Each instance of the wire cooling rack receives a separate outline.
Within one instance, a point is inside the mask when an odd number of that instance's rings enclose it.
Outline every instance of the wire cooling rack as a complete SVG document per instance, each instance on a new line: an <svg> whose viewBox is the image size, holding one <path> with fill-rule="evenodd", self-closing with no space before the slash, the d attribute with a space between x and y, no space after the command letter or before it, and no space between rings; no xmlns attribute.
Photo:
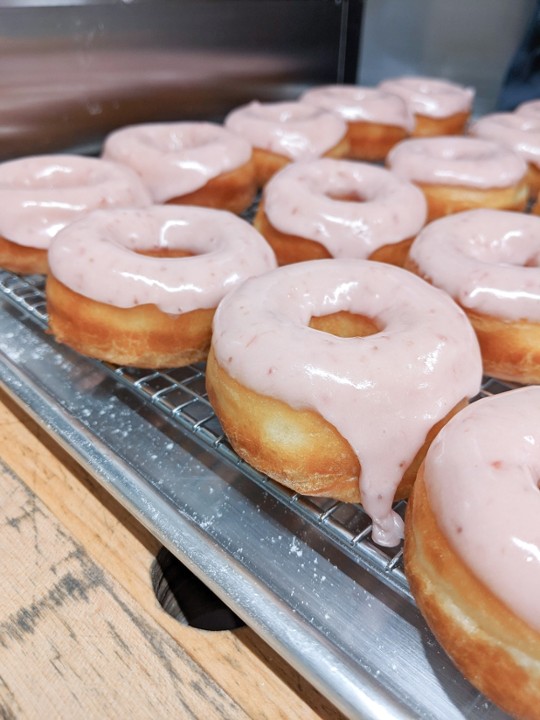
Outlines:
<svg viewBox="0 0 540 720"><path fill-rule="evenodd" d="M184 367L158 371L148 371L99 363L115 380L144 402L159 410L167 422L188 432L192 438L228 463L232 464L246 476L314 527L352 559L409 600L413 601L402 567L402 548L381 548L371 541L371 520L359 505L343 503L324 498L311 498L297 494L278 484L254 469L238 457L230 445L208 400L205 385L205 364L201 363ZM9 303L19 308L45 331L47 327L47 318L44 277L40 276L19 276L0 270L0 292ZM485 378L477 399L505 391L514 386L489 378ZM403 518L407 502L401 501L393 507Z"/></svg>

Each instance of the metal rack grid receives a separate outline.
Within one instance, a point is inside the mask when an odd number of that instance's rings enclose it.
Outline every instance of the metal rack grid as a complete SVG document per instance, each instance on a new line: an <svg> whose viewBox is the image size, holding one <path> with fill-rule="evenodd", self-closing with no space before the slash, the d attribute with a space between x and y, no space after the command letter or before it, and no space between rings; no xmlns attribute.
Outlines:
<svg viewBox="0 0 540 720"><path fill-rule="evenodd" d="M152 371L116 366L99 362L100 366L131 392L160 411L167 421L188 431L195 440L241 471L246 476L306 521L314 526L359 565L369 571L408 600L413 602L403 570L402 559L402 548L385 548L375 545L371 539L371 520L360 506L338 502L325 498L312 498L300 495L276 483L247 464L232 449L208 400L205 385L204 363L159 371ZM42 327L47 329L47 319L44 278L36 275L23 277L2 271L0 275L0 290L4 297ZM486 377L477 399L507 390L514 386ZM406 508L406 500L395 504L394 508L403 518Z"/></svg>
<svg viewBox="0 0 540 720"><path fill-rule="evenodd" d="M370 540L371 526L370 519L359 505L351 505L324 498L309 498L290 491L254 469L236 455L225 436L208 400L205 387L204 363L159 371L150 371L126 367L118 367L105 363L98 363L120 383L146 402L159 409L169 421L192 433L195 440L208 447L227 462L231 463L247 476L308 522L314 525L361 566L379 575L387 583L407 598L411 598L401 564L402 548L381 548ZM0 289L8 301L20 308L43 328L47 328L47 319L44 280L41 276L18 276L3 271L0 275ZM396 503L395 509L403 515L406 502Z"/></svg>
<svg viewBox="0 0 540 720"><path fill-rule="evenodd" d="M281 655L348 716L357 720L418 717L428 720L507 720L507 716L489 703L448 664L448 658L429 633L411 597L403 571L400 548L387 550L374 545L370 538L370 521L359 506L296 495L246 465L231 449L208 402L204 385L204 364L158 372L120 368L83 357L48 336L44 278L40 276L21 277L0 270L0 316L5 333L0 334L0 385L20 404L117 499ZM510 385L487 379L478 398L510 389ZM408 667L408 673L396 673L397 667ZM404 513L405 502L395 506ZM349 626L354 615L354 633Z"/></svg>

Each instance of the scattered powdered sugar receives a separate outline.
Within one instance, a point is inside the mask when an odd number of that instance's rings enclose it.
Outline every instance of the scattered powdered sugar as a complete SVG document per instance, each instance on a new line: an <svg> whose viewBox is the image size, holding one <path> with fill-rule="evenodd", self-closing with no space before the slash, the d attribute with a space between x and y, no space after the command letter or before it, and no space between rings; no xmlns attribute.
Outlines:
<svg viewBox="0 0 540 720"><path fill-rule="evenodd" d="M294 554L299 557L302 557L303 553L303 551L298 543L297 539L293 537L290 545L289 552L292 554Z"/></svg>

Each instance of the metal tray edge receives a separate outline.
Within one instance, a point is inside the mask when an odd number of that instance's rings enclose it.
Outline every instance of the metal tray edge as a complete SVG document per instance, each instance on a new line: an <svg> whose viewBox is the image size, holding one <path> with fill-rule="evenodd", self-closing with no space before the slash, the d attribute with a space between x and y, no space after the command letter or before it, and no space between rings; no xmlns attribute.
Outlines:
<svg viewBox="0 0 540 720"><path fill-rule="evenodd" d="M411 709L370 676L363 668L351 664L350 660L300 617L291 612L282 600L256 579L247 576L241 564L212 542L208 542L201 530L180 515L155 491L151 493L152 503L143 508L134 501L133 494L137 473L121 459L107 452L100 439L95 436L7 358L0 357L0 387L52 437L116 499L193 572L256 632L345 714L352 719L373 720L412 718ZM220 584L212 581L218 567ZM181 532L170 533L170 527L181 528ZM301 656L296 650L300 645L302 649ZM189 555L184 551L189 546Z"/></svg>

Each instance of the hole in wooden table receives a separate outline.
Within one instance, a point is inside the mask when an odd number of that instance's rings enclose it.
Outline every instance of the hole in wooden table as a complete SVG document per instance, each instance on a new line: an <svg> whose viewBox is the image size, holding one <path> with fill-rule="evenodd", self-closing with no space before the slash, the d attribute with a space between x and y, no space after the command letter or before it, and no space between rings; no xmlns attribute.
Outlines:
<svg viewBox="0 0 540 720"><path fill-rule="evenodd" d="M163 609L172 617L183 624L200 629L213 631L230 630L244 626L244 622L229 608L200 580L170 552L166 548L162 548L158 553L151 567L151 580L155 596Z"/></svg>

